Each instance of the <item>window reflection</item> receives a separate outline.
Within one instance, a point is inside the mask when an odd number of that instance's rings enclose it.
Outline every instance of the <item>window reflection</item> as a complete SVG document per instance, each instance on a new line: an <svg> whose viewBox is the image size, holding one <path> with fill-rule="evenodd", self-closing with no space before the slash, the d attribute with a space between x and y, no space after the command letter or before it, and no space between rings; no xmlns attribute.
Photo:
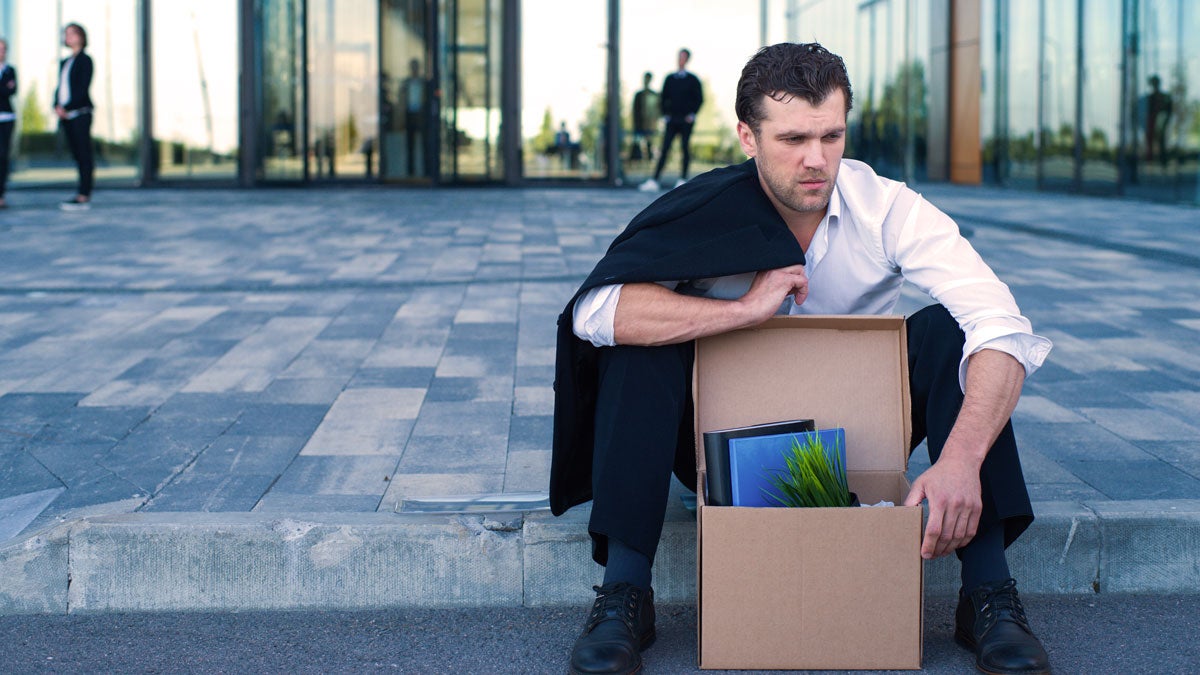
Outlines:
<svg viewBox="0 0 1200 675"><path fill-rule="evenodd" d="M431 176L432 158L437 148L433 144L436 115L436 87L427 57L428 0L384 0L381 9L383 62L380 73L380 99L382 134L382 157L384 176L388 178L419 178Z"/></svg>
<svg viewBox="0 0 1200 675"><path fill-rule="evenodd" d="M1181 46L1181 60L1177 70L1182 91L1176 111L1178 132L1175 150L1177 156L1178 186L1177 200L1200 204L1200 42L1194 38L1196 28L1200 26L1200 3L1181 3L1181 15L1178 22L1179 36L1190 30L1192 39L1178 39Z"/></svg>
<svg viewBox="0 0 1200 675"><path fill-rule="evenodd" d="M1007 155L1008 163L1005 177L1010 185L1034 188L1037 176L1040 145L1038 133L1039 123L1038 115L1040 71L1038 62L1040 31L1039 0L1013 0L1008 3L1009 11L1006 24L1008 84L1007 97Z"/></svg>
<svg viewBox="0 0 1200 675"><path fill-rule="evenodd" d="M155 0L151 9L152 27L153 127L156 143L156 158L159 175L164 178L235 178L237 169L238 57L236 50L229 49L228 34L238 26L237 0Z"/></svg>
<svg viewBox="0 0 1200 675"><path fill-rule="evenodd" d="M1081 173L1083 190L1113 195L1116 191L1118 178L1117 153L1120 141L1121 51L1113 47L1121 43L1121 0L1094 0L1084 5L1084 61L1081 81L1082 91L1083 148Z"/></svg>
<svg viewBox="0 0 1200 675"><path fill-rule="evenodd" d="M311 177L322 179L371 177L377 175L379 118L377 2L370 0L326 0L308 3L308 35L309 169Z"/></svg>
<svg viewBox="0 0 1200 675"><path fill-rule="evenodd" d="M303 133L306 111L304 103L304 61L302 0L256 0L256 14L262 39L260 49L261 69L257 72L261 101L261 116L257 121L259 132L260 177L269 180L298 180L305 177L304 157L305 139Z"/></svg>
<svg viewBox="0 0 1200 675"><path fill-rule="evenodd" d="M1040 126L1041 136L1042 187L1053 189L1070 189L1074 183L1076 143L1076 85L1078 81L1077 62L1077 16L1075 3L1051 2L1045 4L1041 99L1042 117Z"/></svg>
<svg viewBox="0 0 1200 675"><path fill-rule="evenodd" d="M1136 59L1133 70L1137 79L1131 83L1136 96L1130 103L1130 150L1129 193L1157 200L1172 200L1176 198L1176 182L1178 167L1178 144L1183 135L1177 103L1186 100L1186 80L1178 67L1180 51L1180 3L1174 1L1142 0L1134 17L1138 32Z"/></svg>

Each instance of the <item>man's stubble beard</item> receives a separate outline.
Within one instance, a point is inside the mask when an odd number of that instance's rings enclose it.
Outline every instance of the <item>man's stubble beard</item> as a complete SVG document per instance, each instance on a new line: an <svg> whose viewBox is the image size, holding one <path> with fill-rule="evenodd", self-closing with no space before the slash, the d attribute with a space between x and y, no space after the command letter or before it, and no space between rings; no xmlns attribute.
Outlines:
<svg viewBox="0 0 1200 675"><path fill-rule="evenodd" d="M824 212L828 207L835 181L829 176L821 176L827 183L816 195L808 195L797 185L797 181L790 179L779 180L773 173L767 173L766 181L777 200L786 207L798 213Z"/></svg>

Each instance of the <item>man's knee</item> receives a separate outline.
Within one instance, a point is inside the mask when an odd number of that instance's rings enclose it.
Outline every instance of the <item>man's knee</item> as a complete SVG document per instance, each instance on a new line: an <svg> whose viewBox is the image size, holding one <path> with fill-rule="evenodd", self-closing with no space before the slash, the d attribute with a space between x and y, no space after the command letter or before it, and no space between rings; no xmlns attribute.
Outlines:
<svg viewBox="0 0 1200 675"><path fill-rule="evenodd" d="M922 309L906 319L909 347L927 348L936 346L952 351L956 349L960 352L965 340L965 335L955 319L943 305L933 304Z"/></svg>
<svg viewBox="0 0 1200 675"><path fill-rule="evenodd" d="M619 369L624 377L655 381L665 378L672 380L679 377L686 377L690 374L694 350L692 342L651 347L624 345L601 348L599 356L599 364L602 374Z"/></svg>

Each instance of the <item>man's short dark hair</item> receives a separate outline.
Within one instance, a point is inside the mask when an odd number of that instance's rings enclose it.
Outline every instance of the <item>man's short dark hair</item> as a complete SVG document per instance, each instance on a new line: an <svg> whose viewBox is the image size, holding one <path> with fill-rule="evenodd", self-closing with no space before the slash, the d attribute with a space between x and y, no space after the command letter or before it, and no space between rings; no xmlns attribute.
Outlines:
<svg viewBox="0 0 1200 675"><path fill-rule="evenodd" d="M844 95L847 115L852 107L852 92L846 68L842 58L830 52L817 43L781 43L761 48L746 64L738 82L735 109L738 118L757 133L765 116L763 96L782 102L793 97L801 97L814 106L820 105L834 90L841 89Z"/></svg>

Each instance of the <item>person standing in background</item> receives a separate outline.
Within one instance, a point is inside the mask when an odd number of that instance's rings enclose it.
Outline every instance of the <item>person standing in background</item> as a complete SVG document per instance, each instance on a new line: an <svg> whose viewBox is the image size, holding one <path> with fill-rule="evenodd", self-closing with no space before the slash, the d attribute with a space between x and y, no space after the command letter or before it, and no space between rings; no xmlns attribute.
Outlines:
<svg viewBox="0 0 1200 675"><path fill-rule="evenodd" d="M650 88L650 83L653 76L648 70L643 77L643 88L634 94L632 106L633 130L633 141L631 149L630 161L637 161L643 159L649 160L653 157L652 140L656 130L658 120L661 114L659 94Z"/></svg>
<svg viewBox="0 0 1200 675"><path fill-rule="evenodd" d="M417 158L421 154L423 166L423 151L425 136L425 114L428 89L428 82L421 72L421 61L413 57L409 62L410 74L403 81L401 94L405 102L405 120L407 171L409 178L425 174L424 168L419 173Z"/></svg>
<svg viewBox="0 0 1200 675"><path fill-rule="evenodd" d="M63 44L73 53L59 63L60 76L54 99L56 103L55 110L73 156L78 166L79 180L77 195L59 205L65 210L85 210L89 208L94 176L94 160L91 135L93 105L89 95L89 89L93 74L93 62L84 51L87 45L86 31L79 24L70 23L63 30Z"/></svg>
<svg viewBox="0 0 1200 675"><path fill-rule="evenodd" d="M672 143L677 135L680 139L682 156L681 173L675 187L686 183L690 159L690 137L695 121L696 115L703 102L703 94L700 79L685 69L691 55L687 48L680 50L678 54L678 70L665 78L660 95L662 113L665 119L665 131L654 176L638 188L643 191L651 192L660 190L659 180Z"/></svg>
<svg viewBox="0 0 1200 675"><path fill-rule="evenodd" d="M17 77L15 69L7 63L7 39L0 39L0 209L8 207L4 197L6 188L9 170L10 146L15 124L15 115L12 103L12 98L17 92Z"/></svg>

